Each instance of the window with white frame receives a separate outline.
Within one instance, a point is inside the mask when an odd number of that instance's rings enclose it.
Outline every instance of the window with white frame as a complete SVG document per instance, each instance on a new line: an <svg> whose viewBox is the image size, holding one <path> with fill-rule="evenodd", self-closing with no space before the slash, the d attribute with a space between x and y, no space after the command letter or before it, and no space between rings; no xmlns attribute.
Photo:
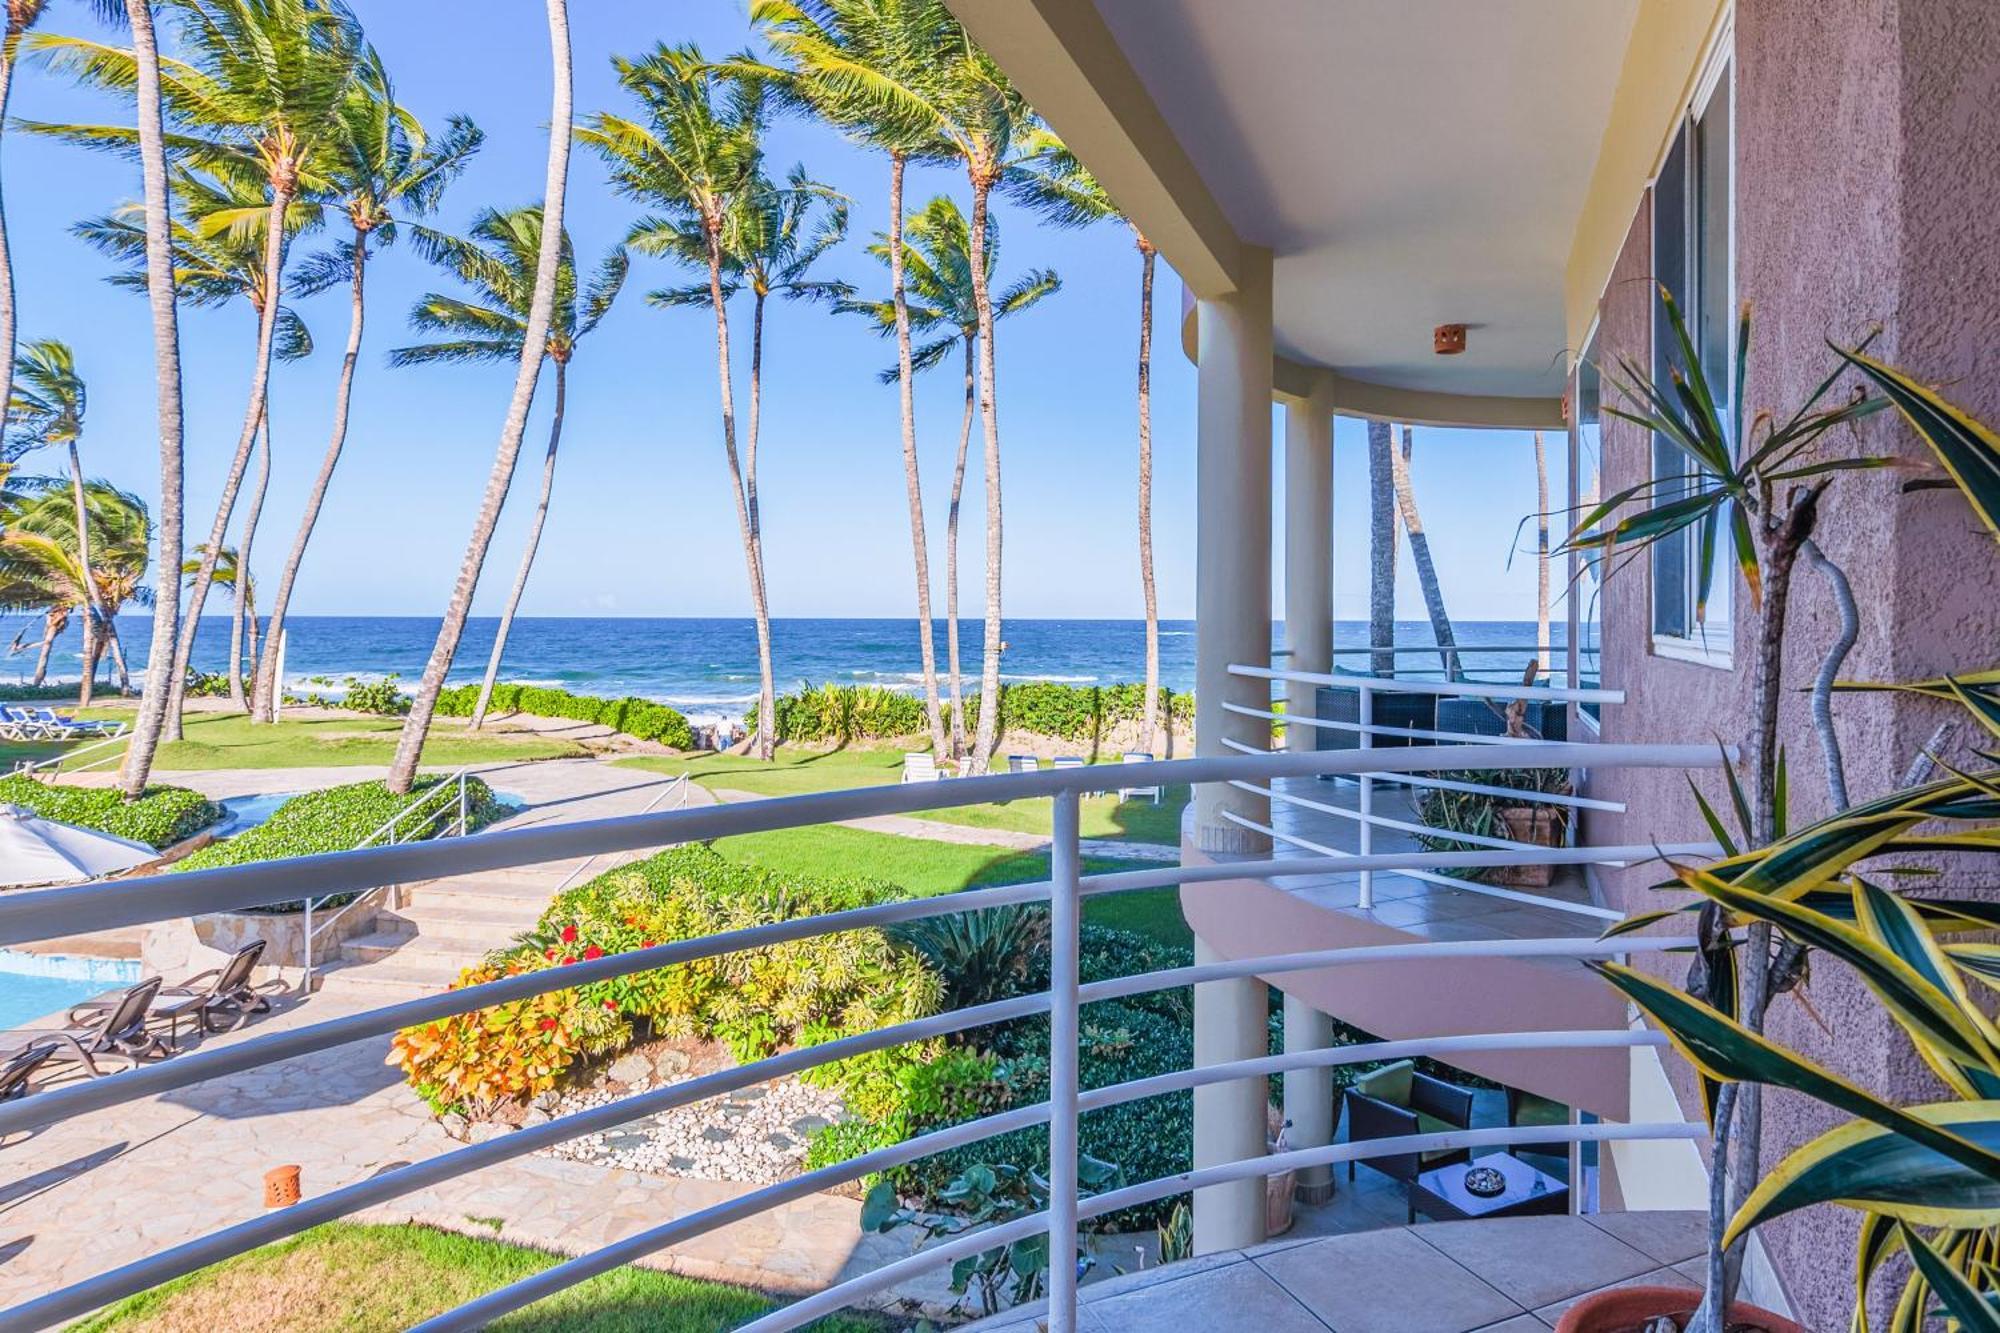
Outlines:
<svg viewBox="0 0 2000 1333"><path fill-rule="evenodd" d="M1575 369L1570 418L1569 514L1571 523L1581 522L1602 500L1601 419L1601 375L1598 363L1598 333L1593 327ZM1605 552L1598 548L1571 545L1568 579L1570 618L1569 635L1575 670L1573 684L1592 689L1600 685L1600 604ZM1579 711L1586 724L1595 727L1599 720L1599 704L1579 704Z"/></svg>
<svg viewBox="0 0 2000 1333"><path fill-rule="evenodd" d="M1655 188L1653 204L1653 256L1655 280L1672 292L1684 315L1710 385L1720 397L1725 421L1740 387L1733 383L1733 199L1732 68L1726 34L1665 156ZM1715 544L1706 613L1698 618L1700 544L1698 528L1689 528L1657 542L1651 551L1653 649L1656 653L1729 665L1734 567L1725 532ZM1652 445L1653 477L1668 482L1655 490L1654 503L1667 502L1704 484L1704 474L1673 442L1656 435ZM1653 299L1653 372L1655 383L1666 384L1683 359L1656 287Z"/></svg>

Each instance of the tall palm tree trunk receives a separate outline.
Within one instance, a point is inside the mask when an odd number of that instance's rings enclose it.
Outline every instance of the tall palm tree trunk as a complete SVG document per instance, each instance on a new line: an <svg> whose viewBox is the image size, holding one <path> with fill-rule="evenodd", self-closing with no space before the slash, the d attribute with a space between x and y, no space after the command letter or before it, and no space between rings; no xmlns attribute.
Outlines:
<svg viewBox="0 0 2000 1333"><path fill-rule="evenodd" d="M972 771L986 772L998 740L1002 617L1002 520L1001 469L995 388L994 320L986 259L986 229L992 179L977 173L973 181L973 206L969 229L969 257L973 276L979 340L978 359L980 401L983 431L986 520L985 568L986 600L982 647L981 710L972 757Z"/></svg>
<svg viewBox="0 0 2000 1333"><path fill-rule="evenodd" d="M500 620L484 677L468 726L469 730L478 731L483 725L503 658L506 644L536 556L550 502L566 403L566 360L556 358L554 410L537 504L530 526L518 571Z"/></svg>
<svg viewBox="0 0 2000 1333"><path fill-rule="evenodd" d="M1394 676L1397 658L1393 651L1395 632L1395 567L1396 563L1394 469L1394 441L1389 423L1371 420L1367 426L1370 496L1370 605L1369 620L1370 666L1372 674L1382 677Z"/></svg>
<svg viewBox="0 0 2000 1333"><path fill-rule="evenodd" d="M1391 450L1394 495L1410 542L1411 553L1442 665L1448 679L1459 679L1460 670L1453 631L1445 606L1436 570L1428 546L1409 476L1408 459L1413 448L1413 430L1404 426L1404 450L1399 454Z"/></svg>
<svg viewBox="0 0 2000 1333"><path fill-rule="evenodd" d="M1538 665L1546 673L1551 665L1550 576L1549 490L1546 454L1542 432L1534 431L1533 446L1537 485L1537 568L1537 639Z"/></svg>
<svg viewBox="0 0 2000 1333"><path fill-rule="evenodd" d="M409 792L441 689L457 648L518 456L550 326L560 259L567 170L573 125L573 88L566 0L547 0L553 82L550 143L545 184L543 225L534 288L514 390L482 503L439 635L417 687L386 782L392 793ZM267 629L267 646L277 636Z"/></svg>
<svg viewBox="0 0 2000 1333"><path fill-rule="evenodd" d="M710 218L706 226L710 296L714 316L723 447L739 524L759 644L760 672L760 711L756 736L748 743L759 758L771 757L772 706L765 703L769 689L768 631L759 560L737 442L726 302L722 288L723 257L720 239L720 218Z"/></svg>
<svg viewBox="0 0 2000 1333"><path fill-rule="evenodd" d="M104 637L118 674L118 691L122 696L130 692L130 676L129 667L122 645L122 640L116 627L116 616L113 612L104 618Z"/></svg>
<svg viewBox="0 0 2000 1333"><path fill-rule="evenodd" d="M920 657L928 724L935 754L945 753L946 738L938 691L926 524L922 500L915 430L913 358L907 300L904 255L904 188L906 156L892 151L889 197L890 213L888 247L897 354L902 453L913 548ZM956 635L955 618L949 632Z"/></svg>
<svg viewBox="0 0 2000 1333"><path fill-rule="evenodd" d="M80 682L79 707L91 705L94 689L94 672L91 668L99 651L99 627L102 622L99 598L92 572L88 516L79 453L75 440L67 441L77 535L79 572L82 584L83 603L82 607L83 655L86 667Z"/></svg>
<svg viewBox="0 0 2000 1333"><path fill-rule="evenodd" d="M0 200L0 429L4 429L11 403L17 328L17 313L10 245L6 228L4 200ZM0 140L4 139L4 127L9 106L12 80L17 64L18 52L23 29L10 18L0 42Z"/></svg>
<svg viewBox="0 0 2000 1333"><path fill-rule="evenodd" d="M758 449L760 440L762 348L766 294L759 292L753 298L752 347L749 386L749 408L744 458L744 493L747 516L747 548L750 552L756 589L753 601L756 613L760 676L758 746L759 758L772 758L775 736L775 696L766 570L761 535L761 512L758 488Z"/></svg>
<svg viewBox="0 0 2000 1333"><path fill-rule="evenodd" d="M44 619L44 637L38 649L36 664L31 683L38 688L44 684L53 647L57 639L66 628L70 612L67 607L56 607L46 611Z"/></svg>
<svg viewBox="0 0 2000 1333"><path fill-rule="evenodd" d="M1142 261L1138 378L1138 538L1145 621L1145 679L1142 718L1143 743L1152 753L1165 753L1160 743L1160 635L1153 549L1152 516L1152 455L1150 413L1150 376L1155 249L1142 235L1136 240Z"/></svg>
<svg viewBox="0 0 2000 1333"><path fill-rule="evenodd" d="M179 622L179 571L183 556L183 426L175 283L170 237L170 204L162 118L158 51L149 0L125 0L136 64L137 133L143 185L147 288L154 340L162 497L156 515L159 547L156 568L173 572L157 584L145 688L120 772L120 788L128 799L138 798L146 788L166 713L175 664L174 646Z"/></svg>
<svg viewBox="0 0 2000 1333"><path fill-rule="evenodd" d="M964 757L965 743L960 632L958 546L964 477L966 472L971 431L976 409L975 337L963 338L964 354L964 404L950 493L947 527L947 635L950 684L950 753L954 759Z"/></svg>
<svg viewBox="0 0 2000 1333"><path fill-rule="evenodd" d="M282 685L277 676L280 634L304 555L316 525L347 434L353 382L364 330L366 235L358 230L352 246L350 325L337 388L334 418L329 440L270 606L262 654L258 656L252 699L253 722L269 723L274 717L274 702ZM244 567L239 558L239 576Z"/></svg>
<svg viewBox="0 0 2000 1333"><path fill-rule="evenodd" d="M296 186L285 174L274 175L263 250L264 298L259 314L256 359L244 421L210 531L193 581L179 639L164 724L166 740L180 740L182 707L187 673L191 663L202 612L256 436L265 415L273 344L280 299L284 248L284 222Z"/></svg>
<svg viewBox="0 0 2000 1333"><path fill-rule="evenodd" d="M271 464L271 442L267 408L261 423L258 469L245 516L236 556L228 679L229 699L233 706L247 711L242 667L244 627L250 595L252 549L268 487Z"/></svg>

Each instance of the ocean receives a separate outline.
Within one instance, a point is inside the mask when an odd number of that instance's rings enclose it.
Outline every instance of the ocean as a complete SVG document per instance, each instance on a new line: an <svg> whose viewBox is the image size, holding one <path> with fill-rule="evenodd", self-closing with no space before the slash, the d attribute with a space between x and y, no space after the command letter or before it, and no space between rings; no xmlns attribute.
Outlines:
<svg viewBox="0 0 2000 1333"><path fill-rule="evenodd" d="M635 695L668 703L699 723L740 719L757 692L754 625L748 618L519 618L513 627L501 678L606 696ZM921 684L915 620L781 618L773 621L774 672L780 693L808 684L869 684L914 691ZM393 675L409 683L422 672L439 624L433 617L291 617L285 681L291 690L334 692L348 675L370 681ZM1022 619L1005 622L1002 680L1110 684L1144 679L1144 627L1142 621ZM1466 655L1466 664L1479 679L1517 678L1535 638L1531 622L1466 621L1455 624L1456 639L1467 645L1504 645L1512 651ZM1193 686L1195 641L1193 621L1166 621L1161 626L1161 682L1178 691ZM498 619L471 619L449 678L454 683L481 678ZM0 664L0 681L25 681L31 673L40 619L16 617L0 625L6 641L26 644ZM228 618L206 616L196 639L195 666L219 672L228 660ZM125 614L117 624L136 679L149 650L150 618ZM80 661L80 634L73 625L52 655L51 676L74 678ZM976 681L983 639L983 623L969 620L961 626L963 672ZM1336 627L1336 648L1366 648L1366 623L1343 620ZM1433 643L1426 622L1401 622L1398 643ZM1435 658L1410 656L1402 662L1406 670L1435 671ZM945 667L945 626L935 626L939 670ZM1558 621L1551 630L1559 646L1565 629ZM1274 646L1281 641L1282 626L1274 626Z"/></svg>

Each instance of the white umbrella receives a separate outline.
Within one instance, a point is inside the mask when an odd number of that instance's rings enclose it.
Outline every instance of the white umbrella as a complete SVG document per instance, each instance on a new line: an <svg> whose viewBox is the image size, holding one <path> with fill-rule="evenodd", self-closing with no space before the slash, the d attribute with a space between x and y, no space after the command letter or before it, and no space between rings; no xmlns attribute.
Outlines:
<svg viewBox="0 0 2000 1333"><path fill-rule="evenodd" d="M0 886L64 883L90 879L156 860L159 853L152 847L95 830L42 818L32 811L16 805L0 804Z"/></svg>

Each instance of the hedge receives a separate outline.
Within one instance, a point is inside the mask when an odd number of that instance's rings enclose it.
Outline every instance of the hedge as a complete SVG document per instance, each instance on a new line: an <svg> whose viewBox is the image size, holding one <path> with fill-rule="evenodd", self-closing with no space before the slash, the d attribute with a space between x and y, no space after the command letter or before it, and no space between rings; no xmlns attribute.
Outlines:
<svg viewBox="0 0 2000 1333"><path fill-rule="evenodd" d="M184 788L160 785L148 787L139 801L127 803L116 788L86 788L45 784L23 775L0 778L0 803L25 807L41 817L97 830L159 848L172 845L204 829L222 817L222 808L197 792Z"/></svg>
<svg viewBox="0 0 2000 1333"><path fill-rule="evenodd" d="M775 734L779 741L798 743L842 742L916 735L928 729L922 700L916 695L875 686L822 685L776 699ZM1137 683L1102 686L1049 682L1023 682L1001 686L1001 728L1082 743L1098 742L1115 726L1141 720L1145 689ZM1161 689L1160 698L1170 725L1184 729L1193 726L1193 695ZM975 694L966 703L968 730L977 726L981 697ZM758 721L754 704L745 723L753 733Z"/></svg>
<svg viewBox="0 0 2000 1333"><path fill-rule="evenodd" d="M400 811L448 779L438 776L418 777L409 795L393 794L382 781L371 781L297 795L279 806L266 822L206 847L172 866L175 872L351 850ZM504 808L484 781L468 775L466 783L470 824L475 828L492 821ZM295 904L283 904L269 910L295 910ZM453 797L442 793L435 799L442 805ZM445 826L449 817L433 826L432 833ZM411 820L413 830L421 819Z"/></svg>
<svg viewBox="0 0 2000 1333"><path fill-rule="evenodd" d="M674 749L692 749L693 734L684 715L669 706L634 696L611 698L576 694L557 688L499 682L494 689L489 708L497 712L515 712L603 725L635 739L657 741ZM435 710L441 716L470 717L480 689L475 683L442 690Z"/></svg>

